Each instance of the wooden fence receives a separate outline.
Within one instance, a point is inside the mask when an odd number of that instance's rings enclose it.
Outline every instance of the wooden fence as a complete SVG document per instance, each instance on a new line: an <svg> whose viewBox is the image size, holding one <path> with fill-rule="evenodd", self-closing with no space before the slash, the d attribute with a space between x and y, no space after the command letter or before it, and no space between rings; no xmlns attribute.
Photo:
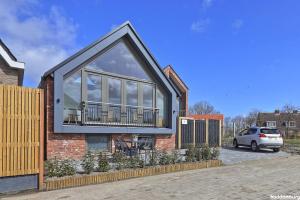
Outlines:
<svg viewBox="0 0 300 200"><path fill-rule="evenodd" d="M0 85L0 177L17 176L22 175L39 174L40 184L43 179L43 145L44 112L43 91L44 90L27 88L16 86L4 85Z"/></svg>
<svg viewBox="0 0 300 200"><path fill-rule="evenodd" d="M189 145L198 146L205 144L209 145L210 146L221 146L222 126L222 120L212 119L195 119L191 117L179 117L178 122L178 131L176 137L176 142L177 146L179 149L183 148L187 148Z"/></svg>

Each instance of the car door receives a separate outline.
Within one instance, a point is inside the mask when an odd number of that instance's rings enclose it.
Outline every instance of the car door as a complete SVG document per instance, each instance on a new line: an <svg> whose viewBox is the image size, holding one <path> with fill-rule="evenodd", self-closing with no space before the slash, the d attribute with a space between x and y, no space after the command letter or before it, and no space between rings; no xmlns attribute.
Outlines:
<svg viewBox="0 0 300 200"><path fill-rule="evenodd" d="M245 135L248 131L248 129L245 129L239 133L236 137L238 144L240 144L244 145L245 143Z"/></svg>
<svg viewBox="0 0 300 200"><path fill-rule="evenodd" d="M255 128L249 128L247 132L246 134L245 132L244 139L244 144L247 145L251 145L252 140L255 140L255 134L257 131L257 129Z"/></svg>

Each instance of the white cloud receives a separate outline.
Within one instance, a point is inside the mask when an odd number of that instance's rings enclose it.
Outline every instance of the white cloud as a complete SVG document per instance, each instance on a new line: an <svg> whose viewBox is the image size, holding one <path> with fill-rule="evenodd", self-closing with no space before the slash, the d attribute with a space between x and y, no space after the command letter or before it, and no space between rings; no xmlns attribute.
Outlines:
<svg viewBox="0 0 300 200"><path fill-rule="evenodd" d="M203 9L207 9L212 6L212 4L213 0L203 0L202 3L202 7Z"/></svg>
<svg viewBox="0 0 300 200"><path fill-rule="evenodd" d="M1 26L0 31L0 36L15 55L19 61L25 62L25 78L27 81L32 83L31 86L36 86L40 80L41 75L47 70L57 64L70 55L76 48L77 25L70 19L64 16L61 9L53 5L47 13L39 14L39 2L35 0L17 0L19 1L2 0L0 6L0 22Z"/></svg>
<svg viewBox="0 0 300 200"><path fill-rule="evenodd" d="M241 19L237 19L233 21L232 26L235 30L238 30L242 28L244 24L244 21Z"/></svg>
<svg viewBox="0 0 300 200"><path fill-rule="evenodd" d="M204 19L201 19L192 23L190 28L191 30L192 31L200 33L202 33L206 31L207 27L210 23L210 19L208 18Z"/></svg>

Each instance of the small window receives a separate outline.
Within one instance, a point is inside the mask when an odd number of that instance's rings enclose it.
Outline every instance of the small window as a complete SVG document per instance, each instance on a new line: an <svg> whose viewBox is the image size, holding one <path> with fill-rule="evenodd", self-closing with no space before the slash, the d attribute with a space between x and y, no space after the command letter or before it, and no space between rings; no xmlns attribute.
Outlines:
<svg viewBox="0 0 300 200"><path fill-rule="evenodd" d="M248 130L248 134L251 135L255 134L257 131L257 129L255 128L251 128Z"/></svg>
<svg viewBox="0 0 300 200"><path fill-rule="evenodd" d="M267 127L272 128L276 128L276 121L268 121L267 123Z"/></svg>
<svg viewBox="0 0 300 200"><path fill-rule="evenodd" d="M105 135L87 135L86 138L88 150L93 152L108 151L110 148L110 137Z"/></svg>
<svg viewBox="0 0 300 200"><path fill-rule="evenodd" d="M296 122L294 121L290 121L286 123L288 127L296 127Z"/></svg>

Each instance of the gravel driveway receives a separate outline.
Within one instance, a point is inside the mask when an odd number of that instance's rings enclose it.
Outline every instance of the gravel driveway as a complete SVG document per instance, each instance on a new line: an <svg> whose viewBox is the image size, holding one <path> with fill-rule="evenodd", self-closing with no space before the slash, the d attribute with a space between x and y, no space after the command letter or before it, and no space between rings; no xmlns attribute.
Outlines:
<svg viewBox="0 0 300 200"><path fill-rule="evenodd" d="M240 163L222 167L188 171L154 176L109 183L67 189L16 196L3 199L18 200L41 200L75 199L84 200L102 199L117 200L155 200L179 200L184 199L188 200L205 199L270 199L270 195L300 195L300 156L291 156L287 158L262 159L253 161L247 161Z"/></svg>
<svg viewBox="0 0 300 200"><path fill-rule="evenodd" d="M254 152L249 148L240 148L236 149L232 147L225 147L227 148L222 148L220 151L220 158L225 165L227 165L239 163L243 161L253 160L266 159L270 159L280 157L286 157L290 155L290 154L287 153L282 151L276 153L269 149L264 149L258 152Z"/></svg>

